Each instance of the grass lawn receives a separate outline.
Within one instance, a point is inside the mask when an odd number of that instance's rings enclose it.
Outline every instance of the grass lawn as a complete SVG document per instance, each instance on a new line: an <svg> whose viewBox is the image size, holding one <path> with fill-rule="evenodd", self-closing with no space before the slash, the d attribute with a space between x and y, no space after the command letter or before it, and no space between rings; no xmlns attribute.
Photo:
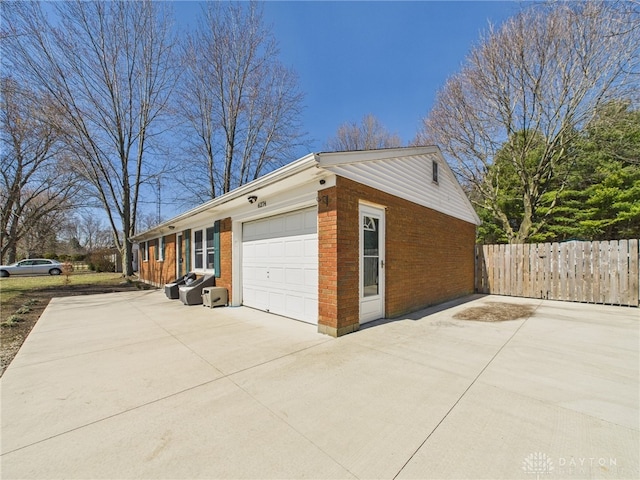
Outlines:
<svg viewBox="0 0 640 480"><path fill-rule="evenodd" d="M6 278L0 278L0 304L4 304L14 299L18 296L27 294L32 291L46 289L54 289L57 287L65 287L83 285L116 285L122 283L124 280L121 273L98 273L88 272L86 273L74 273L69 276L68 283L65 275L53 276L46 275L38 276L14 276Z"/></svg>

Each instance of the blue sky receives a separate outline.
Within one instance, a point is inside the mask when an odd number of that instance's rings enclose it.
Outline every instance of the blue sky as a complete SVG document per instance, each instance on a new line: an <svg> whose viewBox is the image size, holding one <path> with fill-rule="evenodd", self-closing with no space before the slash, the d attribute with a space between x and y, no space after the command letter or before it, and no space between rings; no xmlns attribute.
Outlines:
<svg viewBox="0 0 640 480"><path fill-rule="evenodd" d="M306 94L302 124L310 139L310 148L301 147L294 157L284 160L293 161L309 153L326 150L326 142L344 122L358 122L368 113L374 114L390 132L398 134L405 145L413 139L419 127L421 119L427 115L438 91L450 76L458 72L467 54L491 22L496 26L521 9L523 2L443 1L413 1L409 2L371 1L348 2L340 1L268 1L263 3L264 21L270 26L279 45L281 62L295 70L299 77L301 90ZM178 28L185 29L196 26L203 2L177 1L173 5ZM162 218L169 218L184 210L183 206L168 201L162 204ZM145 211L155 212L155 193L147 196Z"/></svg>
<svg viewBox="0 0 640 480"><path fill-rule="evenodd" d="M304 128L312 140L311 151L321 151L329 137L334 135L339 125L345 122L357 122L367 113L375 114L392 133L397 133L405 144L414 137L422 117L426 116L438 91L449 77L457 72L470 49L477 42L490 21L498 25L521 8L522 2L465 2L445 1L383 2L282 2L270 1L264 3L264 16L279 44L281 61L299 74L301 90L305 93L305 111L302 119ZM176 2L175 11L181 23L194 26L201 6L196 2Z"/></svg>

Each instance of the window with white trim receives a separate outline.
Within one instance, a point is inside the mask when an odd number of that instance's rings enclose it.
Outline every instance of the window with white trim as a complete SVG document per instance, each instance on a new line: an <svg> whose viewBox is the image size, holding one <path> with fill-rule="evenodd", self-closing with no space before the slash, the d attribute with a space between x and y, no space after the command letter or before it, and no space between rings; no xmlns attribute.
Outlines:
<svg viewBox="0 0 640 480"><path fill-rule="evenodd" d="M148 248L149 250L148 242L146 241L139 244L142 251L142 260L144 261L148 261Z"/></svg>
<svg viewBox="0 0 640 480"><path fill-rule="evenodd" d="M437 162L433 160L432 165L432 179L433 183L438 183L438 168L439 166Z"/></svg>
<svg viewBox="0 0 640 480"><path fill-rule="evenodd" d="M163 236L159 238L158 261L164 261L165 259L165 237Z"/></svg>
<svg viewBox="0 0 640 480"><path fill-rule="evenodd" d="M214 229L215 228L211 227L206 229L206 269L210 270L214 270L214 259L215 255L214 244Z"/></svg>
<svg viewBox="0 0 640 480"><path fill-rule="evenodd" d="M194 231L194 269L203 269L203 254L204 252L203 247L203 230Z"/></svg>
<svg viewBox="0 0 640 480"><path fill-rule="evenodd" d="M196 230L193 232L194 258L194 269L212 271L215 269L215 257L214 234L215 230L213 226L202 230Z"/></svg>

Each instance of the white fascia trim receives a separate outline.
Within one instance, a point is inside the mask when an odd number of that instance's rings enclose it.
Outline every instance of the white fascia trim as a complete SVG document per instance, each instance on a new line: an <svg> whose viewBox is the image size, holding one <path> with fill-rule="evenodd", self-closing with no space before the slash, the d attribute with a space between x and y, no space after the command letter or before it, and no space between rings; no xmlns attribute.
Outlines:
<svg viewBox="0 0 640 480"><path fill-rule="evenodd" d="M225 194L215 198L194 208L160 224L151 229L136 235L131 239L137 242L157 236L163 231L169 230L169 226L216 207L263 187L269 185L314 166L318 165L317 154L311 153L305 156L253 181L239 187Z"/></svg>
<svg viewBox="0 0 640 480"><path fill-rule="evenodd" d="M316 156L319 167L328 167L336 165L341 165L402 157L421 155L437 154L441 155L440 149L436 146L426 146L424 147L405 147L382 149L373 150L351 151L318 153Z"/></svg>
<svg viewBox="0 0 640 480"><path fill-rule="evenodd" d="M475 221L476 226L482 225L482 220L480 219L466 193L463 189L455 174L444 157L438 148L437 156L440 161L441 166L446 169L453 180L454 186L463 200L466 204Z"/></svg>

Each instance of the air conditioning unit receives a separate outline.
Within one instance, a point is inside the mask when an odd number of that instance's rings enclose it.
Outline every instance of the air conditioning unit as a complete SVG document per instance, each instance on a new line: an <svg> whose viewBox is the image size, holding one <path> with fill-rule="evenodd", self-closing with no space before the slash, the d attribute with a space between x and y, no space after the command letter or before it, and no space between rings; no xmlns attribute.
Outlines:
<svg viewBox="0 0 640 480"><path fill-rule="evenodd" d="M228 303L228 293L226 288L220 287L205 287L202 291L203 306L211 308L218 306L226 306Z"/></svg>

